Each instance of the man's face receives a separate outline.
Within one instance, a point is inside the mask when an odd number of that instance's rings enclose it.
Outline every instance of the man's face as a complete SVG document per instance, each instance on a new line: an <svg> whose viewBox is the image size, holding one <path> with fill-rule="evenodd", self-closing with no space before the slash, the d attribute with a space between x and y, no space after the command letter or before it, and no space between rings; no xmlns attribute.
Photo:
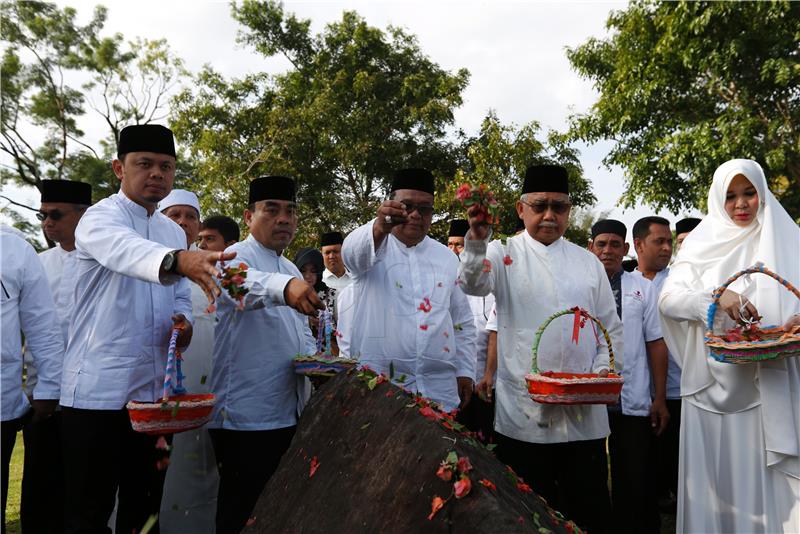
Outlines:
<svg viewBox="0 0 800 534"><path fill-rule="evenodd" d="M77 225L85 209L71 203L51 202L42 202L39 213L47 216L42 222L42 227L48 239L57 243L69 243L74 242L74 233Z"/></svg>
<svg viewBox="0 0 800 534"><path fill-rule="evenodd" d="M283 200L265 200L255 203L254 211L245 210L244 215L245 222L254 238L266 247L275 251L280 254L291 242L295 234L297 225L297 206L294 202Z"/></svg>
<svg viewBox="0 0 800 534"><path fill-rule="evenodd" d="M325 267L335 275L340 276L344 273L345 269L341 255L342 244L335 244L333 245L328 245L321 247L321 251Z"/></svg>
<svg viewBox="0 0 800 534"><path fill-rule="evenodd" d="M553 243L563 235L568 225L571 205L567 193L547 192L545 193L527 193L524 200L517 201L516 207L519 217L524 220L526 230L532 238L545 245Z"/></svg>
<svg viewBox="0 0 800 534"><path fill-rule="evenodd" d="M112 167L116 175L121 181L121 190L128 198L152 212L156 204L170 193L172 189L175 175L176 165L175 157L164 154L149 152L132 152L125 155L123 160L115 159L112 163Z"/></svg>
<svg viewBox="0 0 800 534"><path fill-rule="evenodd" d="M196 240L199 232L200 226L199 214L194 207L186 205L175 205L167 208L162 213L175 222L183 229L187 237L187 244L190 245Z"/></svg>
<svg viewBox="0 0 800 534"><path fill-rule="evenodd" d="M448 248L453 251L456 255L460 255L463 250L465 243L465 237L459 237L449 236L447 244Z"/></svg>
<svg viewBox="0 0 800 534"><path fill-rule="evenodd" d="M652 223L650 226L648 235L642 239L635 239L634 243L640 270L655 271L660 271L667 267L672 257L672 234L669 227L665 225Z"/></svg>
<svg viewBox="0 0 800 534"><path fill-rule="evenodd" d="M629 249L629 245L625 243L622 237L613 233L604 233L596 236L590 243L590 251L596 255L603 264L607 274L610 276L622 270L622 262Z"/></svg>
<svg viewBox="0 0 800 534"><path fill-rule="evenodd" d="M432 220L432 211L434 199L433 195L429 193L417 190L409 189L399 189L394 192L393 200L399 201L415 207L419 206L422 211L427 212L424 214L420 214L420 210L416 209L408 214L408 219L406 223L395 226L392 230L392 234L403 243L407 246L413 246L421 242L428 233Z"/></svg>
<svg viewBox="0 0 800 534"><path fill-rule="evenodd" d="M230 244L226 243L221 233L216 229L205 228L199 231L198 236L198 247L202 250L221 252L225 250Z"/></svg>

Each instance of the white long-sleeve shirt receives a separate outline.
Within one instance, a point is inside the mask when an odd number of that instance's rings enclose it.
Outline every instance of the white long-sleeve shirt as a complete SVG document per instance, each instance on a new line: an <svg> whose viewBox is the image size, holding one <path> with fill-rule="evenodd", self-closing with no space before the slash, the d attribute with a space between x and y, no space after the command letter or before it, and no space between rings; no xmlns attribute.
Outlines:
<svg viewBox="0 0 800 534"><path fill-rule="evenodd" d="M33 391L33 398L39 400L59 399L63 347L52 297L45 273L33 247L15 233L2 226L0 230L0 269L2 308L2 329L0 333L2 340L2 392L1 396L3 422L23 416L30 406L22 388L22 374L23 358L21 332L25 333L25 339L39 372L39 379Z"/></svg>
<svg viewBox="0 0 800 534"><path fill-rule="evenodd" d="M232 264L245 263L248 267L245 285L249 290L244 300L244 310L237 309L237 302L231 300L223 288L223 296L217 300L217 326L215 332L214 363L212 373L212 390L216 397L216 404L208 428L221 428L235 430L270 430L293 426L309 392L307 379L295 374L291 359L300 354L315 354L316 342L311 333L306 317L284 303L284 288L293 277L302 280L302 275L292 262L263 245L251 236L225 250L238 253Z"/></svg>
<svg viewBox="0 0 800 534"><path fill-rule="evenodd" d="M460 405L456 377L475 378L475 328L471 311L465 295L456 287L458 259L448 248L426 236L417 246L408 247L391 235L386 236L376 251L374 245L371 221L352 232L345 240L342 250L343 259L355 282L349 287L354 304L350 333L349 354L377 372L389 374L392 362L395 378L407 375L402 385L412 391L416 390L451 410Z"/></svg>
<svg viewBox="0 0 800 534"><path fill-rule="evenodd" d="M76 280L76 264L77 250L65 251L60 245L41 252L38 256L43 266L50 288L54 303L64 347L66 347L68 340L68 331L74 305L74 292ZM26 374L26 382L25 386L26 392L31 392L37 381L37 370L32 358L30 351L26 346L25 356Z"/></svg>
<svg viewBox="0 0 800 534"><path fill-rule="evenodd" d="M590 252L562 239L547 246L531 238L527 231L508 239L505 247L498 241L466 240L459 271L464 292L475 295L495 294L498 325L498 360L495 427L498 432L511 438L534 443L552 443L598 439L610 434L605 405L547 405L534 402L528 394L525 376L532 368L532 347L536 330L551 314L577 306L585 309L600 320L610 333L615 354L620 359L623 353L622 324L617 315L615 301L602 264ZM599 345L589 324L580 330L578 346L572 342L573 321L570 315L555 320L545 331L540 342L538 368L543 370L583 373L596 372L609 368L608 350L599 332ZM507 266L504 260L506 255L511 262ZM486 258L490 263L490 268L483 263Z"/></svg>
<svg viewBox="0 0 800 534"><path fill-rule="evenodd" d="M180 227L158 211L149 216L146 209L130 200L121 191L87 209L76 229L77 268L74 309L62 378L61 405L85 409L115 410L123 408L129 400L151 402L161 397L173 314L182 314L192 321L189 281L173 274L159 278L160 265L168 251L186 248L186 235Z"/></svg>

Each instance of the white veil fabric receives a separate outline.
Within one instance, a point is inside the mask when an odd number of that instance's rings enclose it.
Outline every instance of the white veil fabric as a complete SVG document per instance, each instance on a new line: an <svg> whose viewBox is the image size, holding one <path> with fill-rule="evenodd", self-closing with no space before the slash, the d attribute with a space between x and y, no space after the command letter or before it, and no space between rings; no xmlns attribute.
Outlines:
<svg viewBox="0 0 800 534"><path fill-rule="evenodd" d="M675 289L688 289L709 296L704 302L710 303L710 293L735 273L760 262L796 287L800 286L800 229L769 190L762 168L754 160L736 159L724 163L715 171L708 198L708 214L684 241L663 288L660 302ZM695 320L679 320L662 313L661 318L665 339L670 349L682 362L681 395L686 397L713 390L712 386L722 384L715 392L707 394L720 413L733 413L747 409L745 387L749 385L755 396L754 404L761 403L768 465L800 479L800 408L797 404L800 386L800 364L795 359L736 365L715 362L709 355L703 341L706 325L695 312ZM756 307L765 325L781 325L800 309L800 300L771 278L761 273L738 279L731 289L745 294ZM741 174L745 176L757 190L759 201L757 216L747 227L737 226L725 211L725 201L728 188L734 177ZM758 389L753 388L754 377Z"/></svg>

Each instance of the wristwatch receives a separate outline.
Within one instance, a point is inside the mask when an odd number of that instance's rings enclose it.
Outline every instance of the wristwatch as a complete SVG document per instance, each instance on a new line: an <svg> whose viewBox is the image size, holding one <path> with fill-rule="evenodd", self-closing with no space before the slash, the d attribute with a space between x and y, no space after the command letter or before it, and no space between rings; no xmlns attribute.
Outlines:
<svg viewBox="0 0 800 534"><path fill-rule="evenodd" d="M161 263L161 268L164 272L172 274L176 274L178 265L178 255L181 250L177 249L178 250L173 250L166 254Z"/></svg>

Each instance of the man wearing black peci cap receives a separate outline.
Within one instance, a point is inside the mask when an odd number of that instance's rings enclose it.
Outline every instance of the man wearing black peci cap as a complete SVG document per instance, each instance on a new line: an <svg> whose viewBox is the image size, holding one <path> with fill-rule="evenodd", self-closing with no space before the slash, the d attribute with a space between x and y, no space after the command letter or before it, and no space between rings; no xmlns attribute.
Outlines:
<svg viewBox="0 0 800 534"><path fill-rule="evenodd" d="M140 531L150 517L158 514L165 473L164 451L156 448L157 437L133 431L125 405L130 401L154 402L162 397L169 338L174 325L184 325L177 345L185 347L191 339L191 300L187 277L202 286L210 299L220 291L214 280L219 253L186 250L186 236L181 228L157 210L157 204L172 191L176 160L172 131L160 125L127 126L120 134L117 159L111 165L120 183L120 191L87 209L74 232L77 258L75 300L61 383L62 450L65 469L65 532L109 532L108 523L117 495L116 532Z"/></svg>
<svg viewBox="0 0 800 534"><path fill-rule="evenodd" d="M249 291L239 303L224 293L218 302L211 390L216 396L216 402L208 428L215 451L220 480L217 502L216 534L239 533L247 522L259 496L291 442L300 413L310 392L309 380L294 373L291 359L298 354L314 354L317 348L305 315L314 316L323 307L313 287L304 281L299 269L282 254L294 238L297 226L297 210L294 179L281 176L267 176L251 180L249 188L249 201L243 215L251 235L226 250L237 254L235 265L247 265L245 286Z"/></svg>
<svg viewBox="0 0 800 534"><path fill-rule="evenodd" d="M656 472L655 437L662 434L670 418L666 403L667 368L668 364L667 348L661 333L657 304L658 295L654 285L643 277L623 270L622 261L630 246L625 242L627 230L622 222L611 219L598 220L592 227L589 250L598 257L603 265L616 302L617 314L622 319L624 334L624 365L621 373L624 379L620 402L607 408L611 433L608 442L611 470L613 517L618 532L659 532L660 522L654 478Z"/></svg>
<svg viewBox="0 0 800 534"><path fill-rule="evenodd" d="M347 348L349 344L350 329L352 325L352 314L354 305L348 289L352 282L350 275L345 266L342 258L341 251L344 238L340 231L332 231L321 234L320 243L320 250L323 256L325 268L323 274L323 282L327 288L325 302L328 309L332 312L335 331L333 338L332 350L335 355L339 355L342 343Z"/></svg>
<svg viewBox="0 0 800 534"><path fill-rule="evenodd" d="M610 511L605 444L609 432L607 412L603 405L540 404L532 401L526 388L525 375L531 372L531 350L537 330L552 314L578 306L586 310L603 323L610 333L615 354L622 351L622 328L604 269L590 252L561 238L568 225L570 204L567 169L556 165L536 165L528 168L516 212L525 222L525 231L507 240L504 246L498 239L490 243L491 227L479 215L478 206L469 208L470 231L467 235L459 272L464 292L474 295L495 294L498 332L495 426L498 458L509 465L552 506L591 532L608 532ZM602 340L598 343L590 326L573 332L573 320L555 320L544 330L538 345L538 368L544 371L608 374L610 365L608 348Z"/></svg>
<svg viewBox="0 0 800 534"><path fill-rule="evenodd" d="M352 287L355 306L349 354L387 377L394 368L394 378L405 375L404 386L436 401L447 411L465 406L471 398L474 381L475 356L473 319L466 297L457 287L458 258L442 244L427 236L433 216L434 180L430 171L423 169L404 169L396 172L391 185L391 197L379 206L376 218L352 232L345 240L342 251L344 261L354 280Z"/></svg>
<svg viewBox="0 0 800 534"><path fill-rule="evenodd" d="M40 185L41 195L41 205L37 216L48 239L58 245L39 254L53 298L59 323L59 333L66 349L68 339L67 335L74 302L73 294L76 280L75 228L84 212L91 204L92 190L88 183L66 180L43 180ZM20 516L22 529L27 532L58 533L63 531L63 514L52 514L50 510L63 508L63 466L61 461L60 420L60 411L55 411L52 417L32 420L23 427L25 450ZM37 381L36 370L30 351L26 350L26 390L31 393Z"/></svg>
<svg viewBox="0 0 800 534"><path fill-rule="evenodd" d="M464 246L464 237L469 229L468 221L464 219L454 219L450 221L448 234L447 247L459 256Z"/></svg>

